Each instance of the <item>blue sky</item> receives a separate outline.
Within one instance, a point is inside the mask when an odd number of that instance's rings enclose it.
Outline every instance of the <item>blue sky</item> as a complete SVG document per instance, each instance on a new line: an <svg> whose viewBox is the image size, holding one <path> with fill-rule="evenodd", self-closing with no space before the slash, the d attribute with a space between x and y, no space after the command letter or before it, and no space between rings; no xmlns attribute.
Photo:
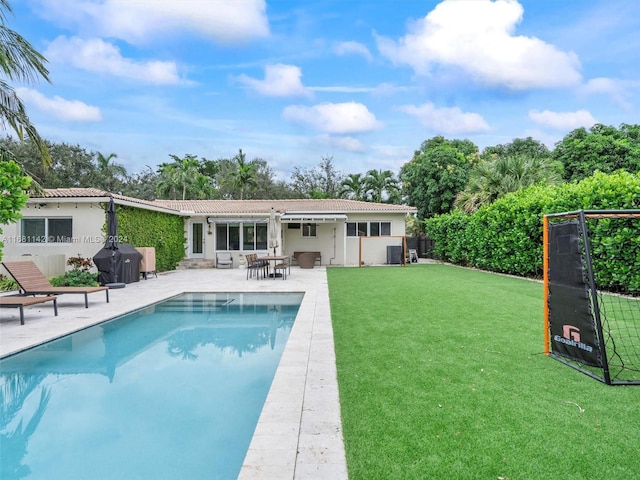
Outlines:
<svg viewBox="0 0 640 480"><path fill-rule="evenodd" d="M169 156L190 154L211 159L232 158L241 147L248 159L261 158L267 161L279 179L288 180L293 167L312 168L328 155L342 173L363 173L371 169L389 169L397 173L424 141L437 135L473 141L480 149L530 136L551 146L575 128L601 123L615 126L640 123L640 2L633 0L454 0L441 1L395 0L15 0L8 26L26 37L49 61L51 84L15 85L40 133L46 139L80 145L88 150L115 155L131 174L171 160Z"/></svg>

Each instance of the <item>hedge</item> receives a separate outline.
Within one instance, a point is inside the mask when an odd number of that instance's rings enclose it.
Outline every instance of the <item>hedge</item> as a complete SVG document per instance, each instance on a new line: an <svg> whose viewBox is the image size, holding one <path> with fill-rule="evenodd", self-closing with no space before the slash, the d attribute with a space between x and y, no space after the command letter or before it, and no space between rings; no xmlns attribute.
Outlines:
<svg viewBox="0 0 640 480"><path fill-rule="evenodd" d="M533 186L507 195L469 215L459 212L437 216L425 221L425 229L428 236L435 240L435 252L442 260L492 271L537 278L542 277L542 220L544 214L581 210L640 209L640 175L620 171L610 174L598 173L577 183L570 183L557 186ZM640 221L623 220L609 221L589 221L593 258L600 284L619 291L640 291Z"/></svg>
<svg viewBox="0 0 640 480"><path fill-rule="evenodd" d="M118 224L118 236L135 247L155 247L157 271L163 271L174 270L179 262L185 257L185 244L184 219L180 216L164 213L123 206L117 206Z"/></svg>

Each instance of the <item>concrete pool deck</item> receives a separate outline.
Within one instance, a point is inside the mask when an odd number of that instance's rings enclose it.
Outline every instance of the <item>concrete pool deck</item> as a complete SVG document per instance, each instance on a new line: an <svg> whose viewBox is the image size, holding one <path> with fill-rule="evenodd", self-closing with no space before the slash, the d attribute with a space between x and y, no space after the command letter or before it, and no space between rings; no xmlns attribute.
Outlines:
<svg viewBox="0 0 640 480"><path fill-rule="evenodd" d="M52 305L48 303L25 307L25 325L20 325L18 309L0 309L0 358L16 352L184 292L304 292L304 297L263 409L239 477L244 480L263 479L291 480L314 479L347 479L347 473L342 431L328 288L325 267L306 269L293 267L286 279L246 279L246 269L212 269L171 271L110 291L110 303L106 303L104 293L89 294L89 308L85 309L83 295L62 295L58 297L58 317L54 316Z"/></svg>

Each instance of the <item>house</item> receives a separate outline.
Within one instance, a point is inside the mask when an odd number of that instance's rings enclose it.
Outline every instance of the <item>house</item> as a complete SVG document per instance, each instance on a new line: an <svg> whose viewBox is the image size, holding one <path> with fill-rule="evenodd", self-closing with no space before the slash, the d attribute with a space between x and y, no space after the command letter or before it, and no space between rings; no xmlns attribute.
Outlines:
<svg viewBox="0 0 640 480"><path fill-rule="evenodd" d="M160 212L181 217L184 223L185 243L185 259L215 259L217 252L230 252L234 259L234 266L242 265L245 253L292 255L296 252L308 251L319 252L319 264L327 265L387 264L388 246L402 246L405 233L405 216L416 214L416 207L338 199L256 200L143 200L90 188L63 188L59 189L45 189L42 194L30 198L22 212L22 219L16 223L4 226L1 239L4 243L3 259L13 259L29 255L37 259L40 267L49 275L61 274L65 269L66 259L72 256L91 257L105 245L105 206L112 197L116 205Z"/></svg>

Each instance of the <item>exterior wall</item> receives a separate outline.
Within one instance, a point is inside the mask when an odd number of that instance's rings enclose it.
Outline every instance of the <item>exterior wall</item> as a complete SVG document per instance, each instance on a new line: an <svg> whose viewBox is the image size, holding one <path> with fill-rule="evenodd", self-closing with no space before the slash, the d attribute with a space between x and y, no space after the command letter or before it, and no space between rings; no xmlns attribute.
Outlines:
<svg viewBox="0 0 640 480"><path fill-rule="evenodd" d="M293 255L294 252L307 251L321 251L322 265L344 265L344 247L345 225L342 221L338 223L317 223L316 238L302 237L302 229L290 229L286 223L282 224L283 236L283 254Z"/></svg>
<svg viewBox="0 0 640 480"><path fill-rule="evenodd" d="M85 258L92 258L105 244L105 235L102 230L106 219L106 214L101 203L61 203L49 202L45 208L31 202L22 212L23 218L72 218L72 242L36 243L25 243L20 226L20 221L2 227L3 232L0 238L4 244L2 260L24 260L25 256L40 257L38 260L34 260L47 276L54 276L63 274L66 269L66 260L70 257L79 255ZM47 260L43 257L52 257Z"/></svg>
<svg viewBox="0 0 640 480"><path fill-rule="evenodd" d="M386 247L390 245L402 245L402 239L394 236L404 236L406 232L405 227L405 219L404 215L392 214L355 214L349 215L348 222L391 222L391 237L385 236L363 239L362 256L362 260L365 265L380 264L386 264L387 260L387 251ZM346 237L347 265L358 266L359 256L360 237Z"/></svg>

